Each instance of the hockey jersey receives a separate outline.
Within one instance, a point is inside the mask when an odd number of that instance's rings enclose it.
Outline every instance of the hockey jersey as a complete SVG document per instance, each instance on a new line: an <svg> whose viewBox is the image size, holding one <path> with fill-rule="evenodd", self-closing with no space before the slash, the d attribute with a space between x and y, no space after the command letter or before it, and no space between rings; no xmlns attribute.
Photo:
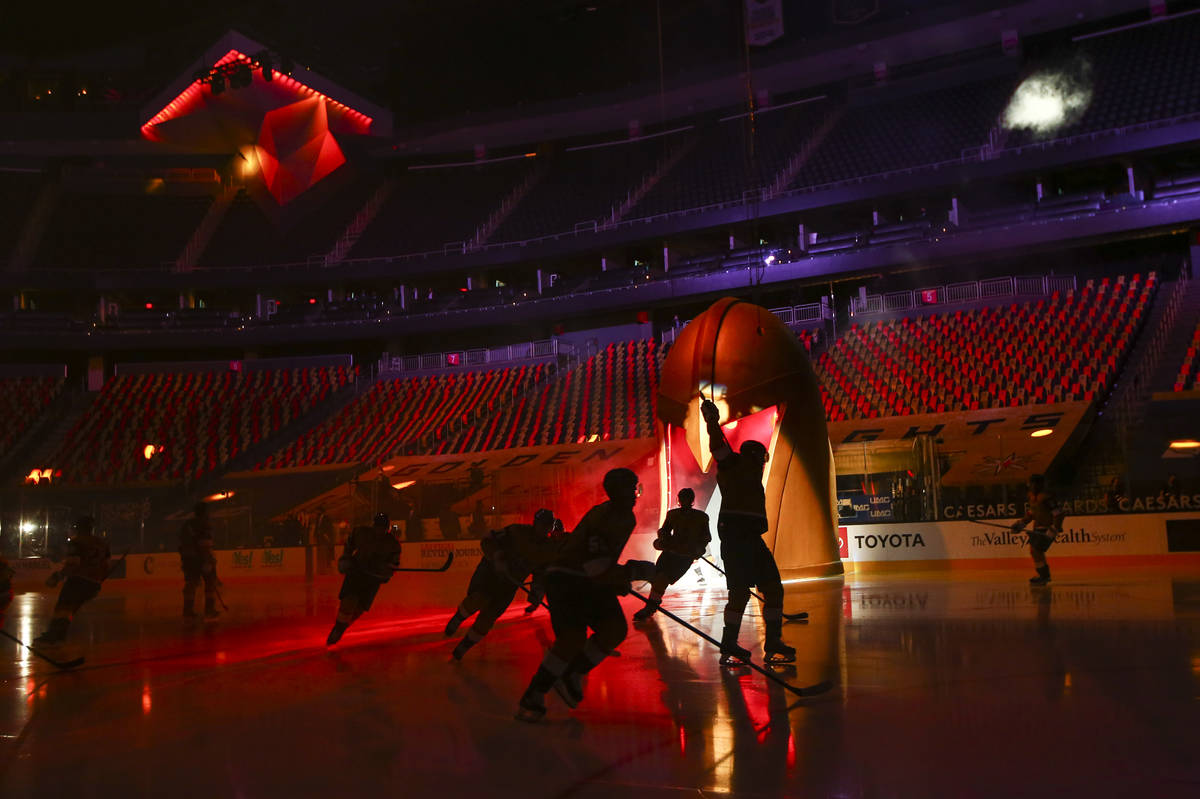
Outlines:
<svg viewBox="0 0 1200 799"><path fill-rule="evenodd" d="M94 535L85 533L75 533L68 541L67 553L62 571L64 577L76 576L98 583L102 582L108 577L110 556L109 546L105 540Z"/></svg>
<svg viewBox="0 0 1200 799"><path fill-rule="evenodd" d="M509 577L522 581L540 565L553 558L554 554L559 549L559 544L547 536L538 534L532 524L511 524L497 531L492 531L479 542L481 549L486 557L494 560L497 555L502 555Z"/></svg>
<svg viewBox="0 0 1200 799"><path fill-rule="evenodd" d="M596 578L609 572L615 565L636 525L636 518L632 510L608 501L595 506L587 512L576 527L563 541L562 548L555 562L547 571L561 571Z"/></svg>
<svg viewBox="0 0 1200 799"><path fill-rule="evenodd" d="M15 572L4 557L0 555L0 611L2 611L12 599L12 581L15 575Z"/></svg>
<svg viewBox="0 0 1200 799"><path fill-rule="evenodd" d="M214 545L214 541L209 522L205 519L198 519L194 518L185 522L181 529L179 550L181 557L185 560L203 560L211 558Z"/></svg>
<svg viewBox="0 0 1200 799"><path fill-rule="evenodd" d="M1052 529L1056 532L1060 531L1066 514L1061 512L1053 495L1044 490L1039 492L1029 491L1026 502L1026 511L1022 521L1026 523L1033 522L1035 529Z"/></svg>
<svg viewBox="0 0 1200 799"><path fill-rule="evenodd" d="M389 581L395 568L399 568L400 543L390 530L367 526L359 526L352 531L346 545L345 555L351 558L355 569L381 582L385 583Z"/></svg>
<svg viewBox="0 0 1200 799"><path fill-rule="evenodd" d="M711 539L709 516L704 512L693 508L678 507L667 512L663 525L659 531L659 539L662 543L662 550L695 559L702 555Z"/></svg>
<svg viewBox="0 0 1200 799"><path fill-rule="evenodd" d="M717 483L721 493L721 515L732 514L761 520L762 533L767 531L765 491L762 482L762 467L750 458L727 450L717 456Z"/></svg>

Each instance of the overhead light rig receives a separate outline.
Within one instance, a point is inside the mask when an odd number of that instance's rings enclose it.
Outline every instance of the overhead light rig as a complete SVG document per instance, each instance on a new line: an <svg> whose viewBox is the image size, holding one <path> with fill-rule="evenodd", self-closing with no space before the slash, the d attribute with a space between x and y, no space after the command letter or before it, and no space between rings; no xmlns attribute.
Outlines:
<svg viewBox="0 0 1200 799"><path fill-rule="evenodd" d="M288 75L294 70L292 58L263 50L250 56L243 55L227 62L218 64L210 68L198 70L192 75L197 82L210 84L213 95L221 94L227 86L232 89L248 88L251 84L254 69L260 70L264 81L272 81L277 73Z"/></svg>

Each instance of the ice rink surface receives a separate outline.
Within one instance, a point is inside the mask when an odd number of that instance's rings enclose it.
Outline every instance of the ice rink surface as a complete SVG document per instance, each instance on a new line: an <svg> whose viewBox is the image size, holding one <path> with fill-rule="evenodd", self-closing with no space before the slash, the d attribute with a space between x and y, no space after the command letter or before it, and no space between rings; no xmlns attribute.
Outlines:
<svg viewBox="0 0 1200 799"><path fill-rule="evenodd" d="M330 651L322 644L336 612L337 579L225 583L224 595L232 610L216 622L184 623L177 586L141 587L114 581L76 617L67 650L88 657L85 666L65 674L0 640L0 797L206 797L695 797L1197 797L1200 790L1200 570L1058 572L1049 588L1030 588L1026 571L860 576L788 584L786 610L811 612L811 622L785 625L785 638L799 649L798 663L778 674L802 686L832 679L832 691L800 701L756 673L721 669L714 649L663 616L631 630L618 658L607 659L592 675L584 704L570 713L551 692L547 720L532 726L513 720L517 700L550 640L546 612L524 617L521 599L460 665L451 662L442 627L463 592L469 572L400 575L383 588L374 608ZM663 606L717 636L725 593L718 578L668 595ZM24 593L11 606L4 629L30 642L49 616L53 594ZM753 599L741 639L761 657L761 617Z"/></svg>

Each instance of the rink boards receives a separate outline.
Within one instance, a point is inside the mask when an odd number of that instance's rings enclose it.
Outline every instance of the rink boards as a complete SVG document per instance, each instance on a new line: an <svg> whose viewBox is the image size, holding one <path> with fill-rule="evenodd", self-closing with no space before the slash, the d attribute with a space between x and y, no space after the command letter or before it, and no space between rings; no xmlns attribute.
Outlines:
<svg viewBox="0 0 1200 799"><path fill-rule="evenodd" d="M987 524L964 521L853 525L838 528L840 554L844 562L858 569L989 568L1017 566L1029 562L1027 538L998 526L1005 522L986 518ZM1070 517L1047 556L1052 564L1065 565L1122 561L1140 563L1200 561L1200 512L1165 514L1125 514ZM217 570L222 580L302 577L334 573L332 565L320 564L318 551L304 546L216 551ZM473 570L481 555L478 539L407 541L402 546L401 567L430 569L442 566L450 553L455 554L449 572ZM182 573L177 552L131 553L114 571L111 579L132 582L181 581ZM36 590L57 566L45 558L29 558L12 560L19 589ZM624 557L654 560L657 554L652 548L653 532L639 532L630 539ZM719 548L714 541L711 557L719 562Z"/></svg>
<svg viewBox="0 0 1200 799"><path fill-rule="evenodd" d="M871 568L901 568L926 564L952 564L963 567L1003 566L1029 560L1027 535L1005 529L1012 520L982 519L978 522L964 521L853 525L838 528L839 546L843 561ZM1061 533L1046 555L1051 563L1085 562L1120 559L1142 562L1169 561L1200 557L1200 512L1165 514L1117 514L1067 517Z"/></svg>

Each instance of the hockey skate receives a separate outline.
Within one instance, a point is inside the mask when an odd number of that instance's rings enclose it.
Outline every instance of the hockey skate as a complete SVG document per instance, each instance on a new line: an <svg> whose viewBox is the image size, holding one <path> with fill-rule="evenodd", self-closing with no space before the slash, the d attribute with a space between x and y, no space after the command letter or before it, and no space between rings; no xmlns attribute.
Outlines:
<svg viewBox="0 0 1200 799"><path fill-rule="evenodd" d="M469 638L465 638L458 643L452 652L452 656L455 661L461 661L467 652L473 646L473 642Z"/></svg>
<svg viewBox="0 0 1200 799"><path fill-rule="evenodd" d="M1049 566L1044 566L1037 569L1037 576L1033 577L1029 581L1032 586L1046 586L1051 580Z"/></svg>
<svg viewBox="0 0 1200 799"><path fill-rule="evenodd" d="M719 664L723 666L734 665L743 665L751 661L751 654L749 650L740 646L737 642L736 633L731 634L727 631L721 642L721 653Z"/></svg>
<svg viewBox="0 0 1200 799"><path fill-rule="evenodd" d="M47 648L58 647L64 642L64 638L58 636L51 630L47 630L33 639L33 643L40 647Z"/></svg>
<svg viewBox="0 0 1200 799"><path fill-rule="evenodd" d="M636 623L642 623L647 621L658 611L658 603L649 603L634 614L632 620Z"/></svg>
<svg viewBox="0 0 1200 799"><path fill-rule="evenodd" d="M57 647L65 642L69 622L65 619L52 619L50 624L46 631L34 639L34 643L42 647Z"/></svg>
<svg viewBox="0 0 1200 799"><path fill-rule="evenodd" d="M794 663L796 660L796 652L795 648L788 645L780 639L767 640L764 644L764 664L781 664Z"/></svg>
<svg viewBox="0 0 1200 799"><path fill-rule="evenodd" d="M326 640L326 646L331 646L337 643L341 638L348 626L348 625L337 621L332 628Z"/></svg>
<svg viewBox="0 0 1200 799"><path fill-rule="evenodd" d="M466 618L456 610L447 623L444 630L444 637L451 637L459 628Z"/></svg>
<svg viewBox="0 0 1200 799"><path fill-rule="evenodd" d="M573 709L584 699L583 687L583 676L573 672L567 672L555 682L554 689L567 706Z"/></svg>
<svg viewBox="0 0 1200 799"><path fill-rule="evenodd" d="M543 695L534 690L527 690L521 697L515 719L529 723L535 723L541 720L546 714L546 708Z"/></svg>

